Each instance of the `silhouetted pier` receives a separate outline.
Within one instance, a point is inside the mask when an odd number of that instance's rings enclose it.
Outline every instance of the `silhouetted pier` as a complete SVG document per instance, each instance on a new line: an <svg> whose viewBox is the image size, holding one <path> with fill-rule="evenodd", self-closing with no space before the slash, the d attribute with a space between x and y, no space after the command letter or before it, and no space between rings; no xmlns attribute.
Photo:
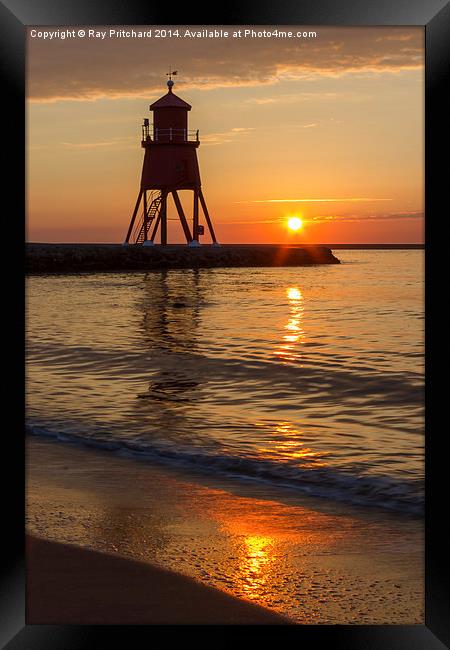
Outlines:
<svg viewBox="0 0 450 650"><path fill-rule="evenodd" d="M118 244L72 244L28 243L26 247L26 269L28 274L39 273L120 272L124 271L188 268L305 266L340 263L329 248L324 246L304 245L229 244L218 247L208 245L192 248L185 245L153 246L125 246Z"/></svg>

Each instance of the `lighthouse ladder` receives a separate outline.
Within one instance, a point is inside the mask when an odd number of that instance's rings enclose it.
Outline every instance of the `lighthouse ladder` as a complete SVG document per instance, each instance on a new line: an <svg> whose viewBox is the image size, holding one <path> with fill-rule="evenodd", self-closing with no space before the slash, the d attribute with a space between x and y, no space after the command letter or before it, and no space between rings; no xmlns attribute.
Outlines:
<svg viewBox="0 0 450 650"><path fill-rule="evenodd" d="M142 218L141 225L135 241L136 244L142 244L147 238L148 233L151 225L157 215L160 208L161 202L161 194L159 193L153 199L150 204L148 208L146 218Z"/></svg>

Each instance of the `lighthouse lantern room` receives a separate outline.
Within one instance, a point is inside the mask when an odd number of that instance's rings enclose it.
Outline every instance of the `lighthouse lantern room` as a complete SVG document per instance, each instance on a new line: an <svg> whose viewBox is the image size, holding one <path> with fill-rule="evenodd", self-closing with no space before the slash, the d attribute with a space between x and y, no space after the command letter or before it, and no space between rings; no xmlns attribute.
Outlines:
<svg viewBox="0 0 450 650"><path fill-rule="evenodd" d="M140 187L125 242L127 244L153 245L158 231L161 245L168 245L167 215L168 199L171 194L187 243L191 246L199 246L199 236L204 233L204 226L199 223L199 203L203 212L213 244L217 242L202 190L197 154L197 150L200 144L199 131L193 131L188 129L188 113L191 109L190 105L173 93L174 82L172 77L177 71L168 73L168 93L149 106L153 116L153 127L147 117L143 120L141 145L145 151ZM178 192L182 190L189 190L193 192L192 217L186 216Z"/></svg>

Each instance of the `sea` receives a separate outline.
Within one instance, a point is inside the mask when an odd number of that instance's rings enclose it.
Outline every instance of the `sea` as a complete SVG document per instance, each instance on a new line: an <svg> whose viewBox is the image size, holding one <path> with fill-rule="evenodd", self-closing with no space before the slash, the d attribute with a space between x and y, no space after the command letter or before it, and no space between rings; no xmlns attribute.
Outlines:
<svg viewBox="0 0 450 650"><path fill-rule="evenodd" d="M422 517L424 501L424 258L423 250L336 250L342 264L283 268L230 268L29 276L26 291L26 433L50 438L59 443L131 457L213 477L271 487L274 494L312 495L331 504L340 502Z"/></svg>

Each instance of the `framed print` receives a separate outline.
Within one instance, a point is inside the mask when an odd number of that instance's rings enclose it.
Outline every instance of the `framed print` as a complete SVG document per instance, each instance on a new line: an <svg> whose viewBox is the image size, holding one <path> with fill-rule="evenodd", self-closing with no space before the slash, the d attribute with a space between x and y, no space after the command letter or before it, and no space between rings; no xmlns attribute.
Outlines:
<svg viewBox="0 0 450 650"><path fill-rule="evenodd" d="M441 381L429 382L444 356L430 329L431 296L424 284L444 276L437 232L445 171L436 162L445 152L443 92L448 51L448 5L438 0L420 6L391 3L334 6L331 2L273 8L241 3L218 16L189 7L178 13L140 6L26 4L10 0L1 6L7 175L4 192L13 198L7 245L18 262L26 242L25 267L10 273L18 310L12 333L25 332L24 373L14 368L7 383L18 427L5 429L8 465L15 468L7 492L5 571L2 586L2 644L8 649L102 647L117 641L131 647L150 642L151 626L209 636L209 643L231 642L236 627L284 635L294 642L346 648L442 649L448 641L443 452Z"/></svg>

